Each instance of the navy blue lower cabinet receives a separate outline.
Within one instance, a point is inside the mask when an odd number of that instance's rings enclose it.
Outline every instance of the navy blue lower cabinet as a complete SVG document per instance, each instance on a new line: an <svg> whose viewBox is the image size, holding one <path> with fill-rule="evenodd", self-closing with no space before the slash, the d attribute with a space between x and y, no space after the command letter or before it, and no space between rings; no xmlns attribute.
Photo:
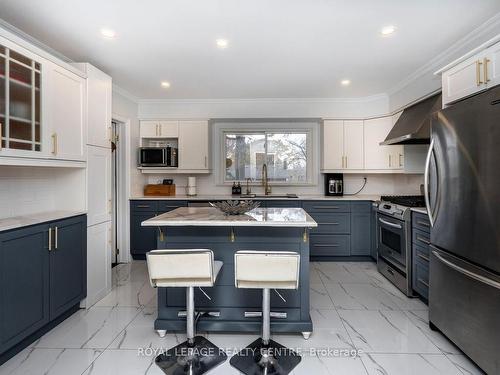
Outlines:
<svg viewBox="0 0 500 375"><path fill-rule="evenodd" d="M430 236L430 223L426 214L416 212L412 212L412 289L416 292L426 301L428 300L429 290L429 276Z"/></svg>
<svg viewBox="0 0 500 375"><path fill-rule="evenodd" d="M371 256L371 248L372 244L371 239L372 211L372 205L371 201L355 201L351 203L351 256Z"/></svg>
<svg viewBox="0 0 500 375"><path fill-rule="evenodd" d="M178 208L187 206L187 201L177 200L134 200L130 202L130 212L131 216L130 225L130 248L133 259L145 259L145 254L152 250L157 249L157 244L156 240L158 231L155 227L142 227L141 223L146 220L158 215Z"/></svg>
<svg viewBox="0 0 500 375"><path fill-rule="evenodd" d="M376 261L378 257L378 237L376 221L377 219L377 211L376 207L372 207L371 216L371 226L370 230L371 242L371 248L370 253L372 258Z"/></svg>
<svg viewBox="0 0 500 375"><path fill-rule="evenodd" d="M142 227L140 223L157 215L155 212L131 212L130 231L131 246L130 244L131 253L134 259L142 257L144 259L146 253L156 248L157 243L156 241L157 229L154 227Z"/></svg>
<svg viewBox="0 0 500 375"><path fill-rule="evenodd" d="M6 351L42 327L49 322L49 263L48 240L48 225L38 225L32 227L0 233L0 354Z"/></svg>
<svg viewBox="0 0 500 375"><path fill-rule="evenodd" d="M85 298L86 294L86 226L86 216L79 216L74 218L58 221L50 224L50 229L52 230L53 244L50 254L50 319L54 319Z"/></svg>
<svg viewBox="0 0 500 375"><path fill-rule="evenodd" d="M0 364L27 346L49 328L77 309L80 301L86 297L86 229L86 214L66 219L8 231L0 232Z"/></svg>

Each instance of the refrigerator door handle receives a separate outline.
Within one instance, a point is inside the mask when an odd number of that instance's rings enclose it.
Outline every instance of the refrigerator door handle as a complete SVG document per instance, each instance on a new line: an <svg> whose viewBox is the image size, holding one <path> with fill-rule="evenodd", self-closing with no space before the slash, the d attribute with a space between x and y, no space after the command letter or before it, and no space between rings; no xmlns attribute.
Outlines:
<svg viewBox="0 0 500 375"><path fill-rule="evenodd" d="M494 280L492 280L481 275L477 274L458 265L449 260L446 259L436 251L432 250L433 255L440 261L444 264L458 272L459 272L475 280L500 290L500 283Z"/></svg>
<svg viewBox="0 0 500 375"><path fill-rule="evenodd" d="M433 227L434 223L434 219L432 215L430 204L429 189L429 182L430 164L434 146L434 138L431 142L427 156L425 164L424 179L424 192L425 204L430 223L431 227Z"/></svg>

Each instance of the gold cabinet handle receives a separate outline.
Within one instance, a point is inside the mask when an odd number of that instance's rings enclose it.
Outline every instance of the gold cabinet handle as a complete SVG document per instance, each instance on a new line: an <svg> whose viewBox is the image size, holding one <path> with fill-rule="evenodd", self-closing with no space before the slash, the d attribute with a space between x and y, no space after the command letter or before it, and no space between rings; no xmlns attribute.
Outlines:
<svg viewBox="0 0 500 375"><path fill-rule="evenodd" d="M2 124L0 121L0 152L2 149Z"/></svg>
<svg viewBox="0 0 500 375"><path fill-rule="evenodd" d="M162 136L162 128L161 124L158 124L159 134L159 136Z"/></svg>
<svg viewBox="0 0 500 375"><path fill-rule="evenodd" d="M491 61L487 58L484 58L483 61L483 67L484 79L484 83L486 83L490 81L490 79L488 77L488 63Z"/></svg>
<svg viewBox="0 0 500 375"><path fill-rule="evenodd" d="M58 227L56 227L58 226L54 227L55 240L55 244L54 249L58 249Z"/></svg>
<svg viewBox="0 0 500 375"><path fill-rule="evenodd" d="M391 158L392 160L392 155L390 155L388 156L389 160L389 167L392 167L392 162Z"/></svg>
<svg viewBox="0 0 500 375"><path fill-rule="evenodd" d="M477 86L480 86L483 82L481 80L481 68L482 62L478 60L477 62L476 60L476 82Z"/></svg>
<svg viewBox="0 0 500 375"><path fill-rule="evenodd" d="M49 227L48 232L48 251L52 251L52 228Z"/></svg>
<svg viewBox="0 0 500 375"><path fill-rule="evenodd" d="M345 167L347 170L348 166L348 158L349 157L345 156Z"/></svg>
<svg viewBox="0 0 500 375"><path fill-rule="evenodd" d="M52 153L53 155L57 155L58 149L58 142L57 133L53 133L51 137L52 137L53 145Z"/></svg>
<svg viewBox="0 0 500 375"><path fill-rule="evenodd" d="M402 159L403 155L401 154L399 154L399 167L402 167L403 166Z"/></svg>

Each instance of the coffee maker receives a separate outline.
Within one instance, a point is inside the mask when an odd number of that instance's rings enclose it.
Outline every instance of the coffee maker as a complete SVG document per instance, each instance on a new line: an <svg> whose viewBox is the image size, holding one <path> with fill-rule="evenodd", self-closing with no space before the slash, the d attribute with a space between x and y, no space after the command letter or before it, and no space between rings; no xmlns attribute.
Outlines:
<svg viewBox="0 0 500 375"><path fill-rule="evenodd" d="M344 191L343 186L343 174L339 173L332 173L330 174L325 174L325 195L328 196L342 196Z"/></svg>

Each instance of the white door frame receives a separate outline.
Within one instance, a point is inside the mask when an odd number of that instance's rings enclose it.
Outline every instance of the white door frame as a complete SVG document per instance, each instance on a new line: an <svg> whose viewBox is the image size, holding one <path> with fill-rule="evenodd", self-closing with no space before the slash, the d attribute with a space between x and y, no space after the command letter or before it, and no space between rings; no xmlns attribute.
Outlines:
<svg viewBox="0 0 500 375"><path fill-rule="evenodd" d="M130 250L130 208L129 204L130 190L130 171L129 171L131 152L130 141L130 132L131 120L115 113L112 114L112 119L125 125L122 133L123 139L120 140L120 145L125 149L124 156L119 162L119 179L118 183L122 184L126 187L120 191L124 192L118 197L118 223L116 223L117 237L118 241L117 246L120 251L118 255L118 263L127 263L131 261Z"/></svg>

